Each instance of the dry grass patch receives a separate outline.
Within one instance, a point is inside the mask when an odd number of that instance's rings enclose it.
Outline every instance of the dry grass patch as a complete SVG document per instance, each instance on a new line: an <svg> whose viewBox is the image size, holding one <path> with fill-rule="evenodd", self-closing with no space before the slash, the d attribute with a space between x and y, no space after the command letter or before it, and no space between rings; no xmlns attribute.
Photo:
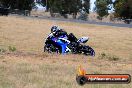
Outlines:
<svg viewBox="0 0 132 88"><path fill-rule="evenodd" d="M106 59L110 61L117 61L123 59L114 55L107 54L103 52L104 53L102 53L97 57L100 59Z"/></svg>
<svg viewBox="0 0 132 88"><path fill-rule="evenodd" d="M63 58L62 60L62 56L58 56L58 62L54 63L53 64L51 60L45 58L44 60L40 60L40 58L38 57L29 57L27 56L17 57L13 55L11 56L10 54L9 58L6 54L4 61L5 59L5 62L2 62L2 60L0 60L0 71L1 75L0 86L2 88L77 88L81 88L81 86L77 85L75 78L77 72L77 68L78 66L77 62L72 61L68 61L71 63L65 63L65 60L69 58ZM106 72L103 70L103 67L97 67L93 64L97 64L95 63L91 63L94 65L91 65L90 62L90 58L88 62L87 60L83 65L86 69L87 67L87 73L92 73L96 74L100 73L110 73L110 68L112 66L109 66L109 68L107 68L107 66L104 67L108 69ZM98 87L105 88L113 88L111 87L118 88L120 85L120 88L130 88L131 84L118 84L118 86L115 84L108 85L108 84L89 84L82 87L87 88L89 87L92 88L100 88ZM113 67L113 69L111 73L116 71ZM73 57L72 55L68 57ZM122 72L120 71L118 71L118 72ZM109 72L107 72L108 71L109 69ZM94 68L91 68L92 67Z"/></svg>

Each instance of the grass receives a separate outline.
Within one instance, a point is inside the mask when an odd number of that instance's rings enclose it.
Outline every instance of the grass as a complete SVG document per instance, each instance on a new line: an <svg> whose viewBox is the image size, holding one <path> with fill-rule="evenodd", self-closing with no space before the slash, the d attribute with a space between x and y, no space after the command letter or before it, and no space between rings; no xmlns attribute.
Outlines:
<svg viewBox="0 0 132 88"><path fill-rule="evenodd" d="M98 58L101 59L107 59L111 61L117 61L122 59L114 55L107 54L103 52L103 53L100 54Z"/></svg>
<svg viewBox="0 0 132 88"><path fill-rule="evenodd" d="M6 17L0 17L0 49L9 50L9 46L11 46L11 53L9 52L0 55L0 88L83 88L76 83L75 77L77 73L77 68L80 64L85 68L88 74L93 74L91 73L98 74L98 73L105 74L132 74L132 63L131 65L132 60L131 56L132 50L132 32L131 28L121 28L105 26L99 26L95 25L83 24L68 22L53 21L47 20L27 18L18 17L12 16ZM72 32L78 37L85 36L89 36L90 38L89 42L86 44L94 48L96 55L94 58L89 56L77 55L62 55L43 53L43 48L44 40L50 32L50 27L55 24L65 29L68 33ZM128 84L90 84L82 86L85 88L131 88L132 84Z"/></svg>
<svg viewBox="0 0 132 88"><path fill-rule="evenodd" d="M4 59L4 56L2 55L0 55L0 59Z"/></svg>
<svg viewBox="0 0 132 88"><path fill-rule="evenodd" d="M76 66L73 62L73 65L67 64L63 65L59 64L61 62L62 64L62 61L56 63L50 64L52 63L48 61L48 62L43 61L39 62L38 59L39 58L29 58L29 57L25 59L24 58L20 61L19 59L21 58L17 57L9 57L11 58L6 58L7 63L2 63L1 61L0 66L1 77L0 84L1 84L0 87L3 88L23 88L27 87L34 88L69 88L74 87L81 88L81 86L78 85L75 80L76 72ZM115 84L111 85L105 84L89 84L82 87L87 88L89 87L92 88L118 88L119 85L121 87L119 88L123 88L125 87L130 88L130 84L118 84L118 86ZM96 74L101 73L98 71L92 73ZM9 61L10 59L14 59L13 60ZM37 62L34 62L34 59L35 61ZM35 59L37 59L37 61L36 60Z"/></svg>

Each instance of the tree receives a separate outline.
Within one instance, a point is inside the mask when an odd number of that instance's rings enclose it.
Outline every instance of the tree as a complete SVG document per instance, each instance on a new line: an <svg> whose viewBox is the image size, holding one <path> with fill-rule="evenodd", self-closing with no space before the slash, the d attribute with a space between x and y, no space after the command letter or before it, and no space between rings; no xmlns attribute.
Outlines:
<svg viewBox="0 0 132 88"><path fill-rule="evenodd" d="M66 2L67 7L66 7L68 10L69 14L73 14L73 18L76 19L76 16L80 9L82 9L82 1L80 0L65 0Z"/></svg>
<svg viewBox="0 0 132 88"><path fill-rule="evenodd" d="M108 6L112 3L112 0L96 0L95 5L95 7L96 5L95 10L99 16L98 17L101 21L103 17L108 15L108 13L109 15L108 10L112 9Z"/></svg>
<svg viewBox="0 0 132 88"><path fill-rule="evenodd" d="M50 6L49 3L50 5L53 0L41 0L42 5L45 6L46 6L46 11L49 11Z"/></svg>
<svg viewBox="0 0 132 88"><path fill-rule="evenodd" d="M59 8L60 9L62 5L60 4L62 4L62 0L48 0L48 7L50 8L50 12L57 13L55 12L59 12Z"/></svg>
<svg viewBox="0 0 132 88"><path fill-rule="evenodd" d="M90 4L90 0L84 0L83 6L87 14L88 13L89 15Z"/></svg>
<svg viewBox="0 0 132 88"><path fill-rule="evenodd" d="M78 19L83 20L85 20L86 21L88 17L90 6L90 0L83 0L80 11L80 17L79 15Z"/></svg>
<svg viewBox="0 0 132 88"><path fill-rule="evenodd" d="M116 17L120 17L122 19L132 19L132 7L131 3L132 5L132 0L117 0L114 2L115 16Z"/></svg>
<svg viewBox="0 0 132 88"><path fill-rule="evenodd" d="M11 0L0 0L0 4L4 7L8 8L10 6L11 2Z"/></svg>
<svg viewBox="0 0 132 88"><path fill-rule="evenodd" d="M35 0L0 0L0 3L5 7L10 7L12 9L27 10L31 10L32 9L32 5L34 1Z"/></svg>
<svg viewBox="0 0 132 88"><path fill-rule="evenodd" d="M74 19L76 19L76 17L77 13L81 10L79 9L83 9L81 8L84 7L86 12L89 13L90 3L89 5L90 1L91 0L42 0L41 2L46 6L47 6L47 8L50 12L51 14L55 13L59 13L63 16L65 16L67 14L72 14ZM84 2L82 5L82 1Z"/></svg>
<svg viewBox="0 0 132 88"><path fill-rule="evenodd" d="M50 9L50 13L52 14L53 13L59 13L63 16L65 16L67 14L73 14L73 18L76 18L77 12L79 12L79 9L83 8L80 6L82 6L82 2L81 1L83 0L47 0L47 4L47 8ZM46 2L46 0L42 0L42 1L44 5Z"/></svg>

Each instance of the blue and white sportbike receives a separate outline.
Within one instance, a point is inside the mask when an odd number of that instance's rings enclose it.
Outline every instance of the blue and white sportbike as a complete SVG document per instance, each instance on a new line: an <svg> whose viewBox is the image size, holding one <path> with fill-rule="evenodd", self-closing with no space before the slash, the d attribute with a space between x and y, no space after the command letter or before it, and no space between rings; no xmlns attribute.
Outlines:
<svg viewBox="0 0 132 88"><path fill-rule="evenodd" d="M83 53L85 55L95 56L95 51L90 47L86 45L84 45L88 40L89 38L88 37L84 37L80 38L76 41L69 41L68 37L65 35L63 35L57 38L58 37L54 37L52 33L48 36L48 37L45 42L44 48L44 52L47 52L52 53L52 52L65 54L68 53L81 54Z"/></svg>

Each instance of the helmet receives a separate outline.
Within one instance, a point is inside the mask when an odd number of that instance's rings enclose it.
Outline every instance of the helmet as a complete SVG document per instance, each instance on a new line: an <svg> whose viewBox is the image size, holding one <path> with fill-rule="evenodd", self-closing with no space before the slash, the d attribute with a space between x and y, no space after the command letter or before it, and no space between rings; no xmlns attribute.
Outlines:
<svg viewBox="0 0 132 88"><path fill-rule="evenodd" d="M53 33L59 30L59 27L57 26L52 26L51 29L51 33Z"/></svg>

